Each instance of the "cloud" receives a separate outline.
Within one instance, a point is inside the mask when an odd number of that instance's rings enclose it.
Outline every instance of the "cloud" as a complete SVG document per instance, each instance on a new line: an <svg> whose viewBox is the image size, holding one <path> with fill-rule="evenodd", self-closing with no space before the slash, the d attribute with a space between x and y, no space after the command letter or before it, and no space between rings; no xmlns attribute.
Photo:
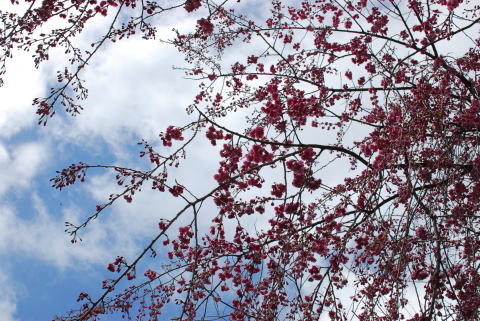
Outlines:
<svg viewBox="0 0 480 321"><path fill-rule="evenodd" d="M67 207L59 217L49 212L43 200L37 195L33 193L32 197L33 207L33 216L26 219L21 218L14 207L5 204L0 207L1 214L0 219L0 256L7 257L11 255L24 255L28 258L37 259L58 269L63 270L67 268L78 267L86 268L92 264L104 264L106 259L110 258L122 245L114 245L119 239L111 239L107 228L100 224L92 224L83 234L85 241L71 245L69 234L64 232L65 227L64 222L77 220L82 212L76 207Z"/></svg>
<svg viewBox="0 0 480 321"><path fill-rule="evenodd" d="M12 290L8 284L8 280L4 276L0 276L0 286L2 287L2 291L0 294L0 311L2 311L2 321L15 321L17 320L14 316L17 310L15 295Z"/></svg>
<svg viewBox="0 0 480 321"><path fill-rule="evenodd" d="M31 186L33 178L38 174L42 167L48 160L50 151L47 144L42 142L29 142L17 145L18 146L5 146L0 141L0 196L13 190L27 188Z"/></svg>
<svg viewBox="0 0 480 321"><path fill-rule="evenodd" d="M89 98L83 103L85 108L80 115L74 118L59 117L51 121L48 130L54 135L54 139L65 144L75 144L97 153L105 153L105 142L116 158L123 159L131 157L131 150L126 150L142 138L158 141L158 134L170 124L179 125L185 123L187 116L185 109L192 100L196 88L196 84L182 78L183 72L171 69L173 65L182 65L182 60L172 47L153 42L133 39L119 42L115 47L109 47L95 58L95 62L84 74L89 91Z"/></svg>
<svg viewBox="0 0 480 321"><path fill-rule="evenodd" d="M130 205L120 200L112 208L101 213L99 218L80 231L81 242L71 243L71 236L64 232L66 221L76 224L81 223L88 215L93 214L94 200L85 208L80 208L77 202L70 201L60 213L50 211L44 200L34 192L31 196L32 208L31 213L19 213L15 205L0 204L0 257L7 259L13 255L24 257L23 261L33 259L63 271L69 269L89 269L95 266L102 265L120 255L131 258L158 232L157 224L160 218L172 216L180 205L180 201L176 199L165 200L165 195L148 190L138 195L136 200ZM110 175L102 175L94 179L89 189L104 201L109 196L104 193L115 192Z"/></svg>
<svg viewBox="0 0 480 321"><path fill-rule="evenodd" d="M36 124L37 117L32 102L35 97L42 95L44 80L40 71L35 69L32 61L31 54L24 52L14 52L14 58L7 62L7 74L3 77L5 82L4 86L0 88L0 96L2 99L0 106L0 138L9 138L27 128Z"/></svg>
<svg viewBox="0 0 480 321"><path fill-rule="evenodd" d="M14 290L14 286L12 286L10 279L5 270L0 270L0 288L2 289L0 292L0 308L2 321L17 321L15 314L17 310L17 303L16 294Z"/></svg>

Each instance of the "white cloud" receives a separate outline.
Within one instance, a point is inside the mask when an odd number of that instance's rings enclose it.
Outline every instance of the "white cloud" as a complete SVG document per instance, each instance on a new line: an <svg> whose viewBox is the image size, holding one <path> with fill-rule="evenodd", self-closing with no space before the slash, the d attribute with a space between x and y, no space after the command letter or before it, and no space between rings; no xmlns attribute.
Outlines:
<svg viewBox="0 0 480 321"><path fill-rule="evenodd" d="M7 258L11 255L24 255L29 259L35 259L61 270L74 268L89 269L96 265L102 265L119 255L131 258L138 253L148 240L158 232L157 224L160 217L171 217L181 202L177 199L173 199L157 192L148 190L138 195L136 199L132 204L128 204L122 200L115 204L112 209L102 212L99 218L93 221L85 228L81 230L79 234L83 241L72 244L70 235L64 232L66 221L76 224L80 223L93 212L78 207L74 204L66 204L61 213L54 213L50 212L43 200L36 194L32 194L33 211L28 218L24 218L15 207L7 204L0 204L0 257ZM88 189L102 200L106 199L109 193L115 191L110 175L96 177ZM94 202L89 207L94 210Z"/></svg>
<svg viewBox="0 0 480 321"><path fill-rule="evenodd" d="M16 321L19 320L15 318L15 314L17 310L16 294L10 280L5 271L0 270L0 288L2 289L0 292L0 310L2 321Z"/></svg>
<svg viewBox="0 0 480 321"><path fill-rule="evenodd" d="M141 138L158 140L158 133L171 124L183 124L187 117L185 109L193 98L193 94L196 90L196 84L182 78L183 72L172 70L172 65L182 65L182 57L178 55L172 47L155 42L149 42L135 39L120 42L114 47L110 47L96 57L94 62L84 74L89 91L89 97L84 103L85 109L80 115L72 119L53 119L50 125L49 131L54 133L55 139L66 144L77 144L96 152L106 152L98 149L101 141L106 142L116 157L121 159L131 156L131 151L127 151L126 147L133 145Z"/></svg>
<svg viewBox="0 0 480 321"><path fill-rule="evenodd" d="M16 288L13 283L13 280L4 267L0 268L0 289L2 289L0 292L0 316L3 321L19 321L15 316L17 310L17 294L15 290Z"/></svg>
<svg viewBox="0 0 480 321"><path fill-rule="evenodd" d="M63 212L60 218L56 215L49 213L43 201L34 193L32 199L34 206L33 217L23 220L13 207L6 205L0 207L1 214L0 219L0 256L7 256L13 254L23 254L28 257L36 259L62 270L76 266L86 268L93 264L104 264L106 260L120 253L119 246L115 246L116 239L111 240L105 225L93 224L84 233L85 241L71 245L69 235L64 232L66 220L72 221L82 213L74 207L67 207Z"/></svg>
<svg viewBox="0 0 480 321"><path fill-rule="evenodd" d="M32 180L49 158L49 148L47 144L40 142L30 142L15 146L4 146L0 141L0 196L7 192L10 192L19 188L27 188L32 185Z"/></svg>
<svg viewBox="0 0 480 321"><path fill-rule="evenodd" d="M7 61L7 73L3 78L5 83L3 87L0 87L0 97L2 97L0 107L0 138L8 138L18 133L22 130L32 126L36 124L37 117L32 102L34 98L41 95L45 82L40 71L34 68L31 54L24 52L15 52L13 59Z"/></svg>

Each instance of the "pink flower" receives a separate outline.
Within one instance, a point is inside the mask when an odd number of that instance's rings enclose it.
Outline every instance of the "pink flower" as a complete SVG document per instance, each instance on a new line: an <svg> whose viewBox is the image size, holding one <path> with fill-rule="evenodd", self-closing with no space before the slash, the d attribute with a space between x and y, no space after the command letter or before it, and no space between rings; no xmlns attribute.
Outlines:
<svg viewBox="0 0 480 321"><path fill-rule="evenodd" d="M208 20L204 18L197 20L197 26L199 27L199 31L203 34L207 36L212 34L214 29L214 25Z"/></svg>
<svg viewBox="0 0 480 321"><path fill-rule="evenodd" d="M181 195L183 193L184 189L183 187L179 185L177 185L173 186L173 187L169 189L170 193L175 197L177 197Z"/></svg>
<svg viewBox="0 0 480 321"><path fill-rule="evenodd" d="M316 154L312 147L309 147L303 151L300 155L301 158L307 163L311 163L316 155Z"/></svg>
<svg viewBox="0 0 480 321"><path fill-rule="evenodd" d="M157 277L157 273L154 271L150 269L149 269L143 274L147 277L152 281Z"/></svg>
<svg viewBox="0 0 480 321"><path fill-rule="evenodd" d="M263 127L257 126L249 132L249 136L256 139L260 139L264 138L264 131Z"/></svg>
<svg viewBox="0 0 480 321"><path fill-rule="evenodd" d="M279 198L285 193L286 187L284 184L274 184L273 186L272 184L272 189L271 194Z"/></svg>
<svg viewBox="0 0 480 321"><path fill-rule="evenodd" d="M166 133L159 134L162 140L164 146L172 146L172 140L178 140L182 141L184 139L182 135L182 131L178 128L173 126L168 126Z"/></svg>
<svg viewBox="0 0 480 321"><path fill-rule="evenodd" d="M184 7L187 12L192 12L198 9L201 5L201 4L200 0L187 0L185 3Z"/></svg>

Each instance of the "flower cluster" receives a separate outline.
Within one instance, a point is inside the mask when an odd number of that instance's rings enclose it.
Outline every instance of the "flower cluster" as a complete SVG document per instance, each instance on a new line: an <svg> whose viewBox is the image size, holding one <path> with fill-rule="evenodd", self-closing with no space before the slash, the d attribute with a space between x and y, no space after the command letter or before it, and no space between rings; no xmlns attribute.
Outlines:
<svg viewBox="0 0 480 321"><path fill-rule="evenodd" d="M182 137L182 132L179 128L172 126L168 126L166 131L165 133L161 133L160 136L164 146L172 146L172 140L177 140L181 141L184 140L183 135Z"/></svg>

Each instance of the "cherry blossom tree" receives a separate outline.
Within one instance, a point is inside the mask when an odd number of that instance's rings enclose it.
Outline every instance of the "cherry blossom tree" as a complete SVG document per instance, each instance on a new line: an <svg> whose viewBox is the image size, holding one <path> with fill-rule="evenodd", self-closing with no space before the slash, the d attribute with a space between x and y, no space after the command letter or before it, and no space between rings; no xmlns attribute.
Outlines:
<svg viewBox="0 0 480 321"><path fill-rule="evenodd" d="M104 45L137 35L149 40L157 39L155 18L167 13L188 12L197 18L194 30L176 30L176 37L167 41L185 55L189 68L184 71L198 86L198 93L187 110L196 120L166 127L160 134L158 142L142 141L142 156L152 163L148 170L101 164L76 163L61 171L51 181L58 190L85 179L90 172L102 170L113 171L123 192L112 195L80 224L66 223L73 242L79 241L81 232L115 202L133 202L142 189L150 188L184 202L184 208L159 220L157 233L133 261L118 254L107 267L113 277L102 282L104 293L96 298L84 292L79 295L80 306L57 320L101 320L107 313L148 320L161 320L166 309L174 309L179 320L479 320L480 316L480 96L480 6L476 0L317 0L293 1L275 0L268 4L242 0L235 1L189 0L183 1L97 0L12 0L13 5L29 4L23 14L1 13L1 72L5 73L5 62L19 49L32 51L36 65L48 59L52 47L64 47L71 63L58 73L58 86L51 89L49 96L35 99L39 123L45 125L56 112L80 113L88 92L81 74ZM217 185L199 195L190 190L191 181L177 179L175 169L182 167L196 141L207 139L219 152L213 175ZM91 48L77 48L73 41L92 20L102 15L111 22ZM263 218L266 224L253 227L251 217ZM150 260L154 268L139 270L142 262ZM207 217L213 221L206 230L200 222ZM226 125L227 117L236 117L235 126ZM44 27L52 20L58 28Z"/></svg>

